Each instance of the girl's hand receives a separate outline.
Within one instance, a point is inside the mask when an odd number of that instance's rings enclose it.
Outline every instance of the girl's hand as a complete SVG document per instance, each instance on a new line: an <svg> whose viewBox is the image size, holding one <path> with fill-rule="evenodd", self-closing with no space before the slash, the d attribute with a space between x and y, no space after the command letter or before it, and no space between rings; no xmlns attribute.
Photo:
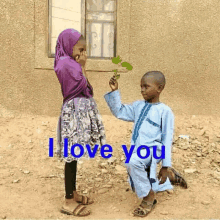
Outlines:
<svg viewBox="0 0 220 220"><path fill-rule="evenodd" d="M86 51L83 51L79 54L81 55L76 56L76 62L78 62L83 68L85 66L87 58L87 54Z"/></svg>
<svg viewBox="0 0 220 220"><path fill-rule="evenodd" d="M109 83L110 87L112 90L113 91L117 90L118 88L118 83L116 79L115 80L115 76L114 76L110 79Z"/></svg>

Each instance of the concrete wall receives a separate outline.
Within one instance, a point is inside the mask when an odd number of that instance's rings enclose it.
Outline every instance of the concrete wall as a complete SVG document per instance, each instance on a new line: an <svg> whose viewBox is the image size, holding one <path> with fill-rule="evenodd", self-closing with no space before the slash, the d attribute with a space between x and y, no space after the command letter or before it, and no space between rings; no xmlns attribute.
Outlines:
<svg viewBox="0 0 220 220"><path fill-rule="evenodd" d="M119 82L123 101L128 103L141 98L140 91L140 78L148 70L161 70L166 75L167 83L161 99L173 109L175 114L217 114L220 107L219 69L220 53L220 8L218 0L195 1L187 0L169 0L165 1L159 0L136 0L129 2L130 7L126 8L120 7L121 22L124 13L130 10L130 19L126 18L126 22L130 22L129 36L125 36L126 42L129 41L129 60L123 60L131 62L133 69L130 73L122 73ZM35 51L36 47L35 37L36 33L36 14L46 10L47 0L38 0L38 4L33 0L1 0L0 16L0 51L1 55L0 72L1 76L0 81L1 89L0 102L3 107L12 110L55 116L59 114L62 102L60 86L53 70L35 68L36 55ZM102 114L111 114L103 98L104 93L109 90L108 81L113 74L109 72L93 72L88 73L92 85L94 85L95 98ZM47 15L39 27L47 32Z"/></svg>

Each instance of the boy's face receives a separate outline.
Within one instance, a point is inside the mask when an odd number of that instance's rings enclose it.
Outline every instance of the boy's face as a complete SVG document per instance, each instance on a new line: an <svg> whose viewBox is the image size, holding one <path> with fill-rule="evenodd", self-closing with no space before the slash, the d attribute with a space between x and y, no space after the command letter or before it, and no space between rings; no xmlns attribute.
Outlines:
<svg viewBox="0 0 220 220"><path fill-rule="evenodd" d="M74 45L73 50L72 56L74 59L75 60L77 56L80 56L80 53L84 51L86 51L86 41L83 39L80 40Z"/></svg>
<svg viewBox="0 0 220 220"><path fill-rule="evenodd" d="M141 79L141 93L144 99L149 102L157 102L157 100L161 91L162 91L160 87L155 81L154 76L150 76L152 75L148 76L145 76L145 77Z"/></svg>

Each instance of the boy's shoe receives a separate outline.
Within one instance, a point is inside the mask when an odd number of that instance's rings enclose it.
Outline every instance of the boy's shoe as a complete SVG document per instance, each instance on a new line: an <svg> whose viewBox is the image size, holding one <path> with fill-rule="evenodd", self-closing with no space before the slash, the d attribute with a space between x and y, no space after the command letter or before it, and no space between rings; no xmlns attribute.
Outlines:
<svg viewBox="0 0 220 220"><path fill-rule="evenodd" d="M177 172L174 168L170 167L167 169L171 172L169 176L170 182L174 185L179 185L184 188L186 188L184 189L188 188L187 182L186 181L181 174Z"/></svg>
<svg viewBox="0 0 220 220"><path fill-rule="evenodd" d="M157 201L155 198L153 202L151 202L143 200L142 201L138 208L135 209L133 213L135 216L144 217L148 215L155 207L157 203Z"/></svg>

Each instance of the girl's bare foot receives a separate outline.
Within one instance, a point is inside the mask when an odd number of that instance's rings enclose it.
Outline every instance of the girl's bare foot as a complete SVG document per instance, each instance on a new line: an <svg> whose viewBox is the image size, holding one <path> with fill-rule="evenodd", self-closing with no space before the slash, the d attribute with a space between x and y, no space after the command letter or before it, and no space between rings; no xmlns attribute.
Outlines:
<svg viewBox="0 0 220 220"><path fill-rule="evenodd" d="M84 205L78 204L75 200L71 199L65 199L63 206L61 210L61 212L69 215L80 216L87 216L91 213Z"/></svg>

